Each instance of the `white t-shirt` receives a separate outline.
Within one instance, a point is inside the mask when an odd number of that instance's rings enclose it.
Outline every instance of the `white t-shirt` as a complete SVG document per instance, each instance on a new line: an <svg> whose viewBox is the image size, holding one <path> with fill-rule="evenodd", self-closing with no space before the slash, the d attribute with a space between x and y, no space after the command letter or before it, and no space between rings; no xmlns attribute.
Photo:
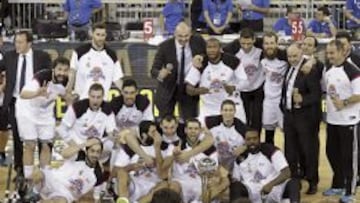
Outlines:
<svg viewBox="0 0 360 203"><path fill-rule="evenodd" d="M205 62L202 70L194 67L191 68L189 73L186 77L185 81L189 84L193 86L199 85L199 87L204 87L209 89L210 93L200 95L200 99L203 104L200 109L200 114L204 117L212 115L216 115L219 113L222 102L227 99L232 99L229 95L225 90L223 86L224 83L228 85L236 85L238 80L246 80L246 76L240 72L236 71L238 67L239 63L238 59L227 54L223 54L221 59L219 63L215 64Z"/></svg>
<svg viewBox="0 0 360 203"><path fill-rule="evenodd" d="M30 82L25 84L22 91L29 91L36 92L42 86L44 82L48 83L47 91L49 95L46 97L42 96L38 96L32 99L23 99L19 97L16 103L16 107L17 115L22 115L20 116L26 117L36 124L55 124L55 120L54 111L55 101L58 96L65 95L65 84L55 83L52 80L52 70L42 70L34 75L34 78Z"/></svg>
<svg viewBox="0 0 360 203"><path fill-rule="evenodd" d="M271 60L267 58L263 58L261 61L261 66L263 67L265 74L264 92L265 100L275 100L276 102L280 102L281 97L282 87L285 75L288 68L288 64L286 60L279 59L277 56L276 58L275 58Z"/></svg>
<svg viewBox="0 0 360 203"><path fill-rule="evenodd" d="M154 120L154 119L151 102L146 98L148 97L141 95L137 95L136 97L135 104L132 106L126 106L123 102L123 97L121 96L112 99L111 104L115 116L117 128L120 130L126 128L137 128L141 121L145 121L146 120L150 121Z"/></svg>
<svg viewBox="0 0 360 203"><path fill-rule="evenodd" d="M214 140L214 145L216 148L219 155L219 163L227 168L227 169L231 169L236 158L233 154L233 150L237 147L245 145L245 141L244 137L246 130L246 126L241 121L237 120L232 126L228 127L227 127L221 122L220 124L210 128L210 131L213 136Z"/></svg>
<svg viewBox="0 0 360 203"><path fill-rule="evenodd" d="M107 99L108 91L110 90L112 83L122 78L124 74L123 73L121 66L114 51L107 47L100 51L96 51L96 50L92 48L91 44L87 44L78 48L73 52L71 60L70 67L76 71L75 89L75 93L79 94L81 99L88 98L88 91L90 87L93 83L100 83L104 87L105 93L104 99Z"/></svg>
<svg viewBox="0 0 360 203"><path fill-rule="evenodd" d="M90 167L86 165L85 161L71 161L67 160L61 167L54 169L46 170L45 175L45 182L44 186L40 191L41 196L50 196L53 194L61 194L74 201L80 199L84 195L93 189L97 182L97 178L95 174L95 169Z"/></svg>
<svg viewBox="0 0 360 203"><path fill-rule="evenodd" d="M253 185L259 185L263 186L265 185L280 175L282 169L289 167L285 157L281 151L277 149L273 146L269 146L269 144L261 144L261 151L255 154L247 153L242 157L243 160L238 159L235 163L233 171L233 179L240 181L245 185L249 187ZM266 148L262 146L267 145Z"/></svg>
<svg viewBox="0 0 360 203"><path fill-rule="evenodd" d="M265 77L262 65L261 65L260 61L262 57L262 50L258 48L254 47L253 47L251 51L249 53L245 53L242 48L236 53L236 57L241 61L239 68L244 70L243 71L246 73L248 81L248 85L240 88L241 91L248 92L252 91L257 89L264 83Z"/></svg>
<svg viewBox="0 0 360 203"><path fill-rule="evenodd" d="M325 72L325 82L327 95L326 96L327 114L326 119L329 124L338 125L353 125L358 123L360 119L360 103L352 104L347 106L341 110L337 110L331 99L331 98L336 97L342 100L347 99L353 95L360 95L360 70L356 67L347 62L345 62L343 66L337 67L333 66Z"/></svg>
<svg viewBox="0 0 360 203"><path fill-rule="evenodd" d="M116 130L115 118L113 113L109 104L103 101L101 108L97 111L92 111L89 106L89 100L85 99L78 102L69 107L64 116L60 125L64 125L66 128L70 128L68 135L61 135L66 142L73 140L78 144L84 143L90 137L94 137L103 138L105 132L110 134Z"/></svg>

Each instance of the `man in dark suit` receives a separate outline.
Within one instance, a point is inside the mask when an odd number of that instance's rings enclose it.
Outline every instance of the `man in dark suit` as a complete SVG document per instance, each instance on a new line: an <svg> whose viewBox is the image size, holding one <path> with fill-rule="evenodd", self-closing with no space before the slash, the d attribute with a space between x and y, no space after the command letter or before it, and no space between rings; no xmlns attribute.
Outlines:
<svg viewBox="0 0 360 203"><path fill-rule="evenodd" d="M0 126L0 129L6 129L7 123L11 124L14 143L14 164L18 176L23 176L23 162L22 158L23 146L18 134L17 123L15 116L15 104L18 97L23 86L33 78L33 74L41 70L50 68L51 64L50 56L46 53L42 51L32 50L32 43L33 37L28 31L20 31L15 36L15 50L5 53L4 57L0 64L0 72L6 71L6 86L4 92L3 111L0 116L8 118L8 122L6 122L6 126Z"/></svg>
<svg viewBox="0 0 360 203"><path fill-rule="evenodd" d="M192 64L192 57L196 55L204 55L206 52L206 44L201 36L191 35L191 28L183 22L182 22L177 25L175 32L175 37L167 40L160 44L159 48L155 57L151 72L152 77L158 80L158 84L156 92L155 103L159 110L160 116L161 118L165 115L173 113L176 102L179 102L180 118L185 119L196 117L198 112L198 96L194 97L186 94L184 80Z"/></svg>
<svg viewBox="0 0 360 203"><path fill-rule="evenodd" d="M319 140L317 132L318 119L316 115L318 114L319 103L321 98L321 88L315 69L311 69L310 73L306 74L299 69L308 61L303 57L303 53L299 45L293 43L287 50L288 61L290 66L285 76L285 79L283 85L280 107L284 114L285 151L285 155L290 167L293 177L298 177L299 153L304 159L306 180L309 182L309 186L307 194L315 194L317 191L317 185L319 180L318 173L319 151Z"/></svg>

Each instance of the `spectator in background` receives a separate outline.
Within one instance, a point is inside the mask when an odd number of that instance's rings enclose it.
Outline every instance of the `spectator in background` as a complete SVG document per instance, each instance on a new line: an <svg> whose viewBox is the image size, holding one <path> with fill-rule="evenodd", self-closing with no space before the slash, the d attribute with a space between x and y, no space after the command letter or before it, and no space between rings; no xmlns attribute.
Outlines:
<svg viewBox="0 0 360 203"><path fill-rule="evenodd" d="M220 34L229 33L228 25L232 17L233 7L232 0L204 0L203 3L203 20L207 25L208 30L209 28L209 34Z"/></svg>
<svg viewBox="0 0 360 203"><path fill-rule="evenodd" d="M64 10L66 13L66 17L68 18L68 22L69 28L70 33L74 31L75 32L84 32L84 30L87 34L88 32L91 28L91 19L92 13L98 9L100 9L102 6L101 0L66 0L64 6Z"/></svg>
<svg viewBox="0 0 360 203"><path fill-rule="evenodd" d="M164 26L164 31L171 35L173 35L176 27L178 23L184 20L186 10L184 0L169 0L165 5L162 11L162 14L165 19Z"/></svg>
<svg viewBox="0 0 360 203"><path fill-rule="evenodd" d="M193 31L203 27L203 23L199 21L200 16L201 18L202 10L202 5L203 0L192 0L191 7L191 26Z"/></svg>
<svg viewBox="0 0 360 203"><path fill-rule="evenodd" d="M303 30L305 30L305 24L304 20L300 18L300 14L296 7L291 6L287 7L286 16L286 17L279 18L273 26L273 30L277 33L282 33L279 35L284 35L288 36L292 35L292 21L294 20L301 19L301 20L302 24Z"/></svg>
<svg viewBox="0 0 360 203"><path fill-rule="evenodd" d="M239 7L242 13L243 19L241 22L241 28L249 28L255 31L256 32L263 32L264 24L263 20L265 16L269 11L270 4L270 0L251 0L252 4L249 5L239 4Z"/></svg>
<svg viewBox="0 0 360 203"><path fill-rule="evenodd" d="M351 0L346 0L346 2L345 15L347 19L346 23L347 29L355 29L355 36L358 40L360 37L360 6L357 1Z"/></svg>
<svg viewBox="0 0 360 203"><path fill-rule="evenodd" d="M319 7L316 12L315 15L315 19L311 20L307 28L307 34L322 38L333 37L336 35L337 30L335 26L335 22L331 19L330 10L326 7Z"/></svg>

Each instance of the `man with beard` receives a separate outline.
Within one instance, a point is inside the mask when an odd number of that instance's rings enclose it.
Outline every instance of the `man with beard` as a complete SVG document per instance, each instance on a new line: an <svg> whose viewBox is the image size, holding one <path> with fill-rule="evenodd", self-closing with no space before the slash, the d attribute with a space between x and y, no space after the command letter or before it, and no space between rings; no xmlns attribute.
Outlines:
<svg viewBox="0 0 360 203"><path fill-rule="evenodd" d="M300 69L307 61L303 56L301 48L298 44L291 44L287 50L287 56L290 67L285 76L283 84L280 105L281 110L284 114L285 153L285 155L289 164L293 177L298 177L298 166L300 162L299 157L303 157L304 161L306 179L310 185L306 194L315 194L317 191L317 186L319 179L318 171L319 157L319 141L317 133L318 117L319 105L321 98L321 87L315 70L313 69L307 74L303 73Z"/></svg>
<svg viewBox="0 0 360 203"><path fill-rule="evenodd" d="M192 150L198 146L205 135L201 131L201 123L196 119L190 119L186 121L185 128L186 140L174 148L171 156L164 156L160 153L161 143L155 141L157 151L156 155L157 161L161 168L161 173L166 174L171 174L171 180L177 182L181 185L181 190L184 202L201 202L208 203L216 199L221 199L223 194L225 194L229 184L227 171L223 167L218 165L218 155L215 147L212 145L203 152L190 157L189 161L183 162L178 162L176 158L181 152ZM201 180L200 162L204 158L208 158L212 160L214 164L213 167L214 171L210 171L208 175L208 182L206 183ZM202 191L202 188L206 188L206 191ZM208 184L205 186L201 184Z"/></svg>
<svg viewBox="0 0 360 203"><path fill-rule="evenodd" d="M283 115L281 111L279 106L281 97L282 86L285 74L288 68L287 58L285 50L280 50L278 47L278 38L276 34L272 32L269 32L264 35L263 40L263 51L264 57L261 61L261 66L263 67L265 74L264 93L263 110L262 123L265 130L265 136L266 134L265 142L267 143L274 144L274 138L276 126L277 127L283 128Z"/></svg>
<svg viewBox="0 0 360 203"><path fill-rule="evenodd" d="M99 203L100 191L98 186L103 182L102 169L99 161L103 148L102 142L97 138L90 138L85 141L85 151L79 154L80 148L72 146L64 149L61 153L66 160L64 162L59 168L55 168L35 169L31 175L31 183L34 187L34 189L40 193L44 203L67 203L76 201L93 189L96 191L94 194L95 203ZM76 159L70 159L75 156Z"/></svg>
<svg viewBox="0 0 360 203"><path fill-rule="evenodd" d="M120 199L124 198L128 199L132 202L149 203L151 200L153 192L165 187L176 187L179 192L179 186L176 185L170 182L163 182L164 177L162 175L159 170L161 169L159 164L147 164L133 151L126 145L118 141L120 145L117 150L116 157L114 162L115 170L117 174L117 193ZM158 147L162 156L169 156L172 152L172 148L160 148L159 146L155 146L154 141L161 143L161 138L155 123L151 121L142 121L139 126L139 141L142 149L155 160L156 156L156 147Z"/></svg>
<svg viewBox="0 0 360 203"><path fill-rule="evenodd" d="M77 48L72 54L70 66L71 70L69 83L67 87L68 95L71 94L73 87L76 94L82 99L87 98L89 87L94 83L100 83L104 89L104 99L108 99L108 92L110 89L113 82L121 90L121 79L123 76L123 72L119 61L118 61L116 53L105 44L106 34L106 28L105 24L95 24L92 29L92 39L91 43L88 43Z"/></svg>
<svg viewBox="0 0 360 203"><path fill-rule="evenodd" d="M338 40L333 40L326 46L326 56L332 66L327 68L324 76L327 95L326 96L327 118L327 135L326 150L328 159L334 173L331 187L322 194L326 196L335 195L343 195L339 202L354 202L353 195L355 195L356 189L357 174L358 148L359 127L360 115L360 69L347 61L346 50L343 44Z"/></svg>
<svg viewBox="0 0 360 203"><path fill-rule="evenodd" d="M230 186L230 198L232 202L238 201L241 202L246 201L246 197L252 202L258 203L259 202L281 202L281 198L289 198L291 203L300 203L300 193L299 182L295 179L291 179L291 172L287 162L282 152L277 148L270 144L264 143L260 143L260 136L256 129L248 129L245 135L245 139L247 150L239 156L235 162L235 164L232 177L233 181Z"/></svg>
<svg viewBox="0 0 360 203"><path fill-rule="evenodd" d="M234 162L234 161L244 150L244 138L246 127L244 123L240 120L235 117L236 107L235 103L231 100L224 100L221 105L221 115L217 115L211 116L205 118L205 122L206 126L210 131L213 136L214 140L214 145L217 149L219 156L219 164L222 166L231 174Z"/></svg>
<svg viewBox="0 0 360 203"><path fill-rule="evenodd" d="M208 116L217 115L222 103L226 99L231 99L240 103L241 101L238 92L236 95L235 87L241 87L242 85L247 83L245 72L241 69L238 68L240 61L235 57L226 53L221 53L221 46L220 41L214 38L210 38L207 42L206 49L207 55L202 59L202 63L200 67L193 66L190 71L185 80L187 84L186 90L189 95L200 95L202 104L200 107L199 121L204 122L204 118ZM236 115L240 119L244 119L245 115L241 115L242 109L240 106Z"/></svg>
<svg viewBox="0 0 360 203"><path fill-rule="evenodd" d="M69 62L66 58L60 57L54 61L52 70L43 70L36 73L32 81L28 83L24 86L16 103L16 115L18 128L20 137L24 143L23 161L25 178L28 178L32 173L34 161L34 153L37 142L40 142L39 146L40 156L40 165L43 169L50 165L51 157L51 147L55 133L55 128L56 120L54 114L54 109L55 101L58 96L65 96L65 88L67 83L69 68Z"/></svg>
<svg viewBox="0 0 360 203"><path fill-rule="evenodd" d="M168 115L164 117L163 118L160 123L160 127L162 132L162 149L171 148L173 148L186 141L186 136L184 133L184 129L179 127L179 124L176 118L172 115ZM204 129L204 136L201 137L200 142L198 145L187 151L183 151L175 156L176 161L183 163L189 161L191 157L203 152L213 145L213 139L210 132L206 129Z"/></svg>
<svg viewBox="0 0 360 203"><path fill-rule="evenodd" d="M148 98L144 95L140 95L138 90L137 83L132 79L126 79L123 83L121 91L121 95L112 99L110 103L114 112L117 126L118 130L129 129L136 129L140 122L146 120L151 121L154 119L152 110L152 106Z"/></svg>

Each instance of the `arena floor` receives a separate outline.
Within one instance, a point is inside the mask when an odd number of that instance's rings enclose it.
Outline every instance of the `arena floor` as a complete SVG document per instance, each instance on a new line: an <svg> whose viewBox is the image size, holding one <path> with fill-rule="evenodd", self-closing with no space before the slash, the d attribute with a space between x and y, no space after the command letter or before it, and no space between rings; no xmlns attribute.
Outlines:
<svg viewBox="0 0 360 203"><path fill-rule="evenodd" d="M330 198L322 196L321 192L328 188L330 184L330 180L332 173L328 162L325 153L325 138L326 140L325 131L325 125L321 125L320 142L320 148L321 146L320 155L320 165L319 170L320 178L320 182L317 195L309 196L304 194L307 189L307 183L303 181L302 194L302 201L300 202L307 203L333 203L338 202L339 197L334 197ZM0 201L4 194L6 182L7 174L7 168L0 168ZM276 137L276 145L282 147L283 145L283 136L281 132L277 132ZM354 202L360 202L360 193L359 191L356 197L357 200ZM81 203L91 203L91 200L82 200Z"/></svg>

